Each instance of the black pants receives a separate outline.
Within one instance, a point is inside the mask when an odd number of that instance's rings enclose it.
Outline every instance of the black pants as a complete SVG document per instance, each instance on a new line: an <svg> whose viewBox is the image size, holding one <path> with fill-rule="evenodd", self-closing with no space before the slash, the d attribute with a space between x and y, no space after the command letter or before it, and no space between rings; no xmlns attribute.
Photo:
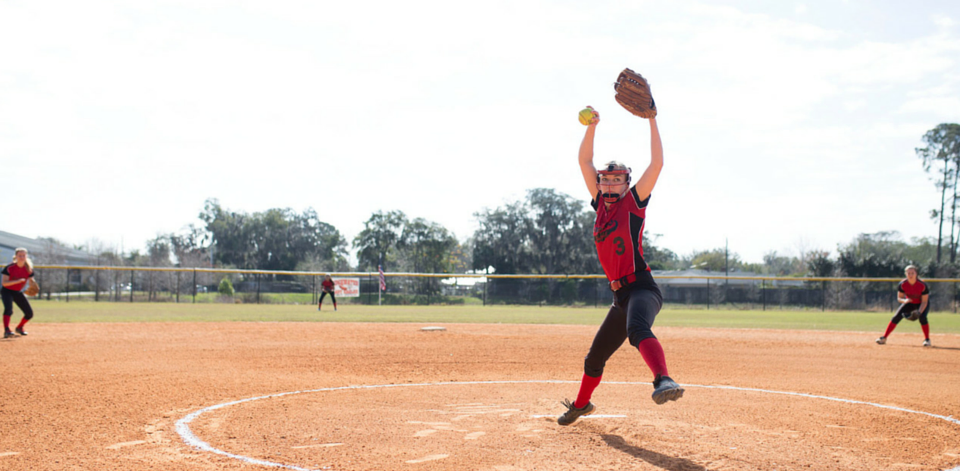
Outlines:
<svg viewBox="0 0 960 471"><path fill-rule="evenodd" d="M906 303L901 305L901 306L896 313L891 319L891 323L898 324L904 318L904 314L908 314L914 310L919 310L921 304L915 303ZM918 320L919 320L920 325L928 325L928 314L930 306L928 302L925 310L921 314Z"/></svg>
<svg viewBox="0 0 960 471"><path fill-rule="evenodd" d="M329 294L331 298L333 303L336 304L336 300L333 292L328 292L324 291L323 293L322 291L318 304L322 304L324 297L328 294Z"/></svg>
<svg viewBox="0 0 960 471"><path fill-rule="evenodd" d="M0 297L2 297L3 309L4 307L3 316L13 316L13 303L16 303L17 305L23 313L24 319L29 320L33 318L33 311L26 296L21 292L8 289L4 287L0 289Z"/></svg>
<svg viewBox="0 0 960 471"><path fill-rule="evenodd" d="M658 287L654 284L631 288L624 288L614 294L614 302L595 336L584 362L584 372L590 377L601 377L606 362L628 337L632 346L636 348L646 338L656 338L651 329L656 317L662 306L662 295Z"/></svg>

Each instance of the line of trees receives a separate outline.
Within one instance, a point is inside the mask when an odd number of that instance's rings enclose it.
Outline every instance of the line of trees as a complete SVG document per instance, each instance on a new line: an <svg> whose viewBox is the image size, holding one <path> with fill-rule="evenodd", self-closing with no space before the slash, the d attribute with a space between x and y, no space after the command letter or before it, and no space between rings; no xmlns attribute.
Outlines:
<svg viewBox="0 0 960 471"><path fill-rule="evenodd" d="M364 229L349 243L334 225L324 222L312 207L299 213L288 208L249 213L224 208L217 199L207 199L198 216L199 224L192 224L177 233L161 234L147 242L145 249L121 253L96 241L78 247L96 255L102 265L204 267L209 266L273 270L346 271L375 271L379 265L391 272L463 273L470 270L506 274L554 274L601 273L592 237L595 213L584 201L548 188L529 189L523 199L474 213L478 229L462 242L441 224L420 218L411 218L399 210L374 212L364 223ZM960 201L960 125L944 123L925 133L922 139L926 146L914 150L942 195L939 208L932 210L930 215L939 222L937 237L904 241L896 231L861 234L849 242L838 244L835 258L826 250L799 245L795 254L767 253L761 263L748 263L724 247L700 250L682 256L657 244L658 234L644 234L644 256L654 270L699 269L716 272L751 272L765 275L883 277L900 276L906 264L922 266L924 276L954 276L959 272L957 254L960 243L960 221L956 211ZM51 249L37 258L40 263L58 263L56 247L64 246L58 240L44 239ZM350 266L349 249L355 250L357 266Z"/></svg>
<svg viewBox="0 0 960 471"><path fill-rule="evenodd" d="M274 209L252 214L227 210L216 200L208 200L198 218L206 224L201 227L190 225L183 232L160 235L148 241L144 251L134 250L124 255L97 245L78 247L96 253L102 265L139 266L208 266L278 270L347 271L376 271L378 266L393 272L465 273L469 270L505 274L568 274L601 273L592 238L592 226L595 215L583 202L551 189L529 189L525 199L475 213L479 228L462 243L442 225L420 218L410 218L400 210L373 212L350 245L356 252L357 266L349 265L347 242L335 227L320 220L312 208L299 214L289 209ZM952 276L959 271L953 263L936 263L937 245L934 238L917 238L907 242L895 231L861 234L849 242L838 244L835 258L828 251L797 244L796 254L767 253L760 264L744 262L738 254L723 247L696 251L683 256L655 244L659 235L644 235L644 255L654 270L698 269L713 272L752 273L775 276L816 276L899 277L908 263L920 266L924 275ZM58 246L57 241L50 239L50 246Z"/></svg>

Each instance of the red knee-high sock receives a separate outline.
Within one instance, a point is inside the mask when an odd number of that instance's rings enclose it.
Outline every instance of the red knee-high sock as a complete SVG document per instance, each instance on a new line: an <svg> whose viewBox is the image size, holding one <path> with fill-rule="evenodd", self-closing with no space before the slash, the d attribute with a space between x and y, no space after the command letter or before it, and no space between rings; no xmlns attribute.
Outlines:
<svg viewBox="0 0 960 471"><path fill-rule="evenodd" d="M7 315L3 315L3 321L5 332L10 330L9 326L10 324L11 316Z"/></svg>
<svg viewBox="0 0 960 471"><path fill-rule="evenodd" d="M661 345L656 338L652 337L640 341L638 349L647 365L655 376L659 375L668 376L664 353Z"/></svg>
<svg viewBox="0 0 960 471"><path fill-rule="evenodd" d="M18 325L18 328L22 329L24 326L28 321L29 320L25 318L23 319L22 319Z"/></svg>
<svg viewBox="0 0 960 471"><path fill-rule="evenodd" d="M581 385L576 401L574 403L574 407L579 408L586 406L590 399L594 390L595 390L601 381L602 376L598 377L593 377L583 374Z"/></svg>
<svg viewBox="0 0 960 471"><path fill-rule="evenodd" d="M886 331L883 336L883 337L887 337L894 330L897 325L896 323L892 322L891 321L887 327Z"/></svg>
<svg viewBox="0 0 960 471"><path fill-rule="evenodd" d="M924 334L926 340L929 340L930 336L929 331L929 324L924 324L926 325L921 325L922 330Z"/></svg>

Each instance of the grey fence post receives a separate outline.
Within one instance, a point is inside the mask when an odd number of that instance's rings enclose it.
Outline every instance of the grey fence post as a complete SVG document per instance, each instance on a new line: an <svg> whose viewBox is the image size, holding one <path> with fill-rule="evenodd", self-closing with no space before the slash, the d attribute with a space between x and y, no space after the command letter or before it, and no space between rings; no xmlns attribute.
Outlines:
<svg viewBox="0 0 960 471"><path fill-rule="evenodd" d="M487 291L487 287L489 283L489 277L485 275L485 278L483 290L483 304L481 305L485 306L486 304Z"/></svg>
<svg viewBox="0 0 960 471"><path fill-rule="evenodd" d="M260 273L256 273L257 285L257 295L256 300L257 298L257 304L260 304Z"/></svg>
<svg viewBox="0 0 960 471"><path fill-rule="evenodd" d="M66 281L65 285L66 293L66 302L69 302L70 282L70 268L66 269Z"/></svg>
<svg viewBox="0 0 960 471"><path fill-rule="evenodd" d="M181 272L177 271L176 295L176 303L179 303L180 286L181 278Z"/></svg>
<svg viewBox="0 0 960 471"><path fill-rule="evenodd" d="M193 271L193 303L196 303L197 287L197 281L196 268L194 268Z"/></svg>
<svg viewBox="0 0 960 471"><path fill-rule="evenodd" d="M821 280L821 311L824 312L825 310L826 299L825 292L825 280Z"/></svg>
<svg viewBox="0 0 960 471"><path fill-rule="evenodd" d="M134 299L134 280L135 270L131 270L130 297L130 302L133 303Z"/></svg>
<svg viewBox="0 0 960 471"><path fill-rule="evenodd" d="M766 304L765 301L765 280L761 280L761 289L762 307L763 305L762 310L765 311Z"/></svg>
<svg viewBox="0 0 960 471"><path fill-rule="evenodd" d="M707 310L711 309L710 308L710 279L708 278L706 279L707 299Z"/></svg>
<svg viewBox="0 0 960 471"><path fill-rule="evenodd" d="M599 308L599 283L594 280L593 285L594 283L594 290L595 308Z"/></svg>

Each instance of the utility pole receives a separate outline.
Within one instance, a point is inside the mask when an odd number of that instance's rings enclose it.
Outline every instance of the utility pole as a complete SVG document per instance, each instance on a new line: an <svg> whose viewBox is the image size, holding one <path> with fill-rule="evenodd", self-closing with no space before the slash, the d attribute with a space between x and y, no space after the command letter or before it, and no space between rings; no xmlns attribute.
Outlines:
<svg viewBox="0 0 960 471"><path fill-rule="evenodd" d="M725 276L729 277L729 270L728 245L728 240L729 239L725 238Z"/></svg>

